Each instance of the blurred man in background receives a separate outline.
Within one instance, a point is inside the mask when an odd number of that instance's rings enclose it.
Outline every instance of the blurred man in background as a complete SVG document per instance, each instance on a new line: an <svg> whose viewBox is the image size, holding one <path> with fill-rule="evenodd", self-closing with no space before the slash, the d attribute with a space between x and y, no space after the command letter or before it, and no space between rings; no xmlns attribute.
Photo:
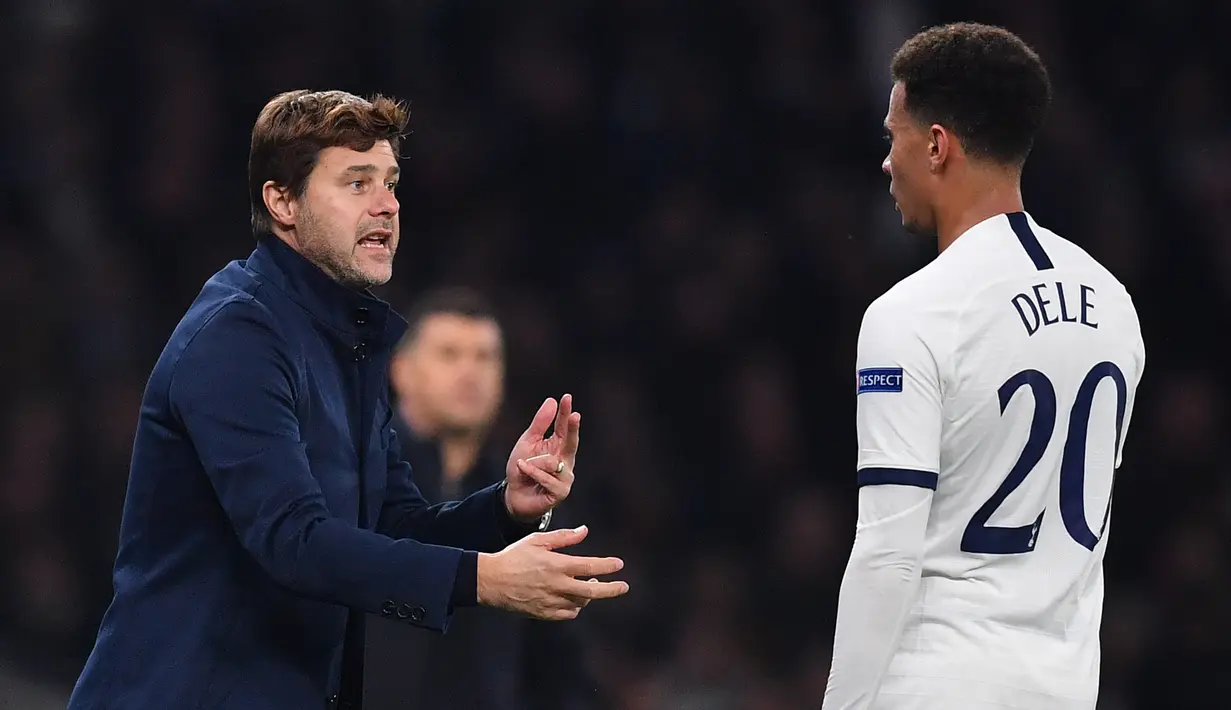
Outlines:
<svg viewBox="0 0 1231 710"><path fill-rule="evenodd" d="M409 327L394 354L390 367L391 386L397 401L394 425L421 492L430 501L461 499L504 478L504 460L486 441L503 401L505 364L502 331L494 312L481 294L466 288L448 288L429 293L408 312ZM393 622L377 623L370 633L366 708L373 710L402 708L408 692L416 710L523 710L568 710L595 707L596 691L583 658L583 649L574 625L551 624L483 608L469 609L455 617L447 636L421 634Z"/></svg>

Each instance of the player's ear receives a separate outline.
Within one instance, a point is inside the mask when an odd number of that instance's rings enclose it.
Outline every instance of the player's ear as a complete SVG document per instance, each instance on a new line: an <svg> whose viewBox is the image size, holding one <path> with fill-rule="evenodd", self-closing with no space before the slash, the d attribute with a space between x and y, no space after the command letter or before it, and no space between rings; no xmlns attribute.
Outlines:
<svg viewBox="0 0 1231 710"><path fill-rule="evenodd" d="M263 201L273 220L282 226L289 228L295 225L298 208L290 189L279 185L272 181L268 181L263 185L262 192Z"/></svg>
<svg viewBox="0 0 1231 710"><path fill-rule="evenodd" d="M928 156L931 172L939 172L949 157L950 152L954 147L951 134L943 127L934 123L930 128L928 138Z"/></svg>

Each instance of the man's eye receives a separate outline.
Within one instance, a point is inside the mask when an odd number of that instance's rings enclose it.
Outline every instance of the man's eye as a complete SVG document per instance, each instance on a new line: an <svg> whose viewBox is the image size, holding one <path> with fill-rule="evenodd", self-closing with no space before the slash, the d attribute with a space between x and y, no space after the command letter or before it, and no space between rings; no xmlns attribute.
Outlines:
<svg viewBox="0 0 1231 710"><path fill-rule="evenodd" d="M363 188L364 182L363 180L356 180L349 183L352 188L356 190L360 190Z"/></svg>
<svg viewBox="0 0 1231 710"><path fill-rule="evenodd" d="M398 186L398 182L393 181L386 183L386 188L392 192L395 191Z"/></svg>

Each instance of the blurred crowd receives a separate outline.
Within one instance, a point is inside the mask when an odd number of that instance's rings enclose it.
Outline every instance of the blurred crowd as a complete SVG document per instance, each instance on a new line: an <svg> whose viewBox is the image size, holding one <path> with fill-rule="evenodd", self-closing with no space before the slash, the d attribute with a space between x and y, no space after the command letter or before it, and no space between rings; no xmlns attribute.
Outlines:
<svg viewBox="0 0 1231 710"><path fill-rule="evenodd" d="M1049 64L1058 97L1025 175L1026 207L1038 221L1083 245L1130 286L1143 320L1148 363L1115 496L1104 625L1102 710L1213 707L1231 691L1223 663L1230 653L1231 468L1223 455L1231 380L1218 375L1231 356L1221 336L1231 305L1231 126L1227 3L1127 0L1105 13L1058 0L1017 3L910 0L534 1L421 0L360 3L193 0L173 3L12 2L0 27L4 111L0 113L0 372L0 668L55 688L72 687L107 603L131 441L144 379L171 330L208 275L252 249L245 181L249 129L265 99L290 88L335 88L409 98L413 132L404 146L403 241L392 282L379 293L401 308L433 285L470 284L500 304L508 341L509 395L495 442L511 442L543 397L572 391L584 418L577 486L567 514L593 529L583 551L624 556L631 594L587 609L583 620L604 696L627 710L816 708L824 690L837 592L855 520L853 349L863 308L888 287L935 255L935 244L902 233L880 167L889 55L922 26L962 18L1005 24L1033 44Z"/></svg>

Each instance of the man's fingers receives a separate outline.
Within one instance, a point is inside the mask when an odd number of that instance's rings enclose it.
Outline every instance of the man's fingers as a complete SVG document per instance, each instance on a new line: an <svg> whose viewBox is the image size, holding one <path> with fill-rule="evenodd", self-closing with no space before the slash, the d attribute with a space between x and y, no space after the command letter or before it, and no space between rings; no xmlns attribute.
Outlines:
<svg viewBox="0 0 1231 710"><path fill-rule="evenodd" d="M582 608L583 608L591 602L591 599L587 598L580 601ZM601 581L596 578L591 577L587 581L590 583L598 583Z"/></svg>
<svg viewBox="0 0 1231 710"><path fill-rule="evenodd" d="M629 585L623 581L614 581L604 582L594 579L583 581L574 579L570 581L562 592L568 596L579 600L602 599L612 598L624 595L629 591Z"/></svg>
<svg viewBox="0 0 1231 710"><path fill-rule="evenodd" d="M561 398L560 403L554 422L553 437L561 441L561 455L568 460L574 460L579 447L579 430L581 417L579 412L573 410L573 395L565 393Z"/></svg>
<svg viewBox="0 0 1231 710"><path fill-rule="evenodd" d="M524 609L524 613L534 618L546 620L562 620L575 618L583 607L587 604L589 600L574 599L569 597L553 593L549 593L546 597L540 600L532 607Z"/></svg>
<svg viewBox="0 0 1231 710"><path fill-rule="evenodd" d="M584 609L591 603L593 599L577 599L577 603L581 604L581 608ZM585 581L597 584L598 582L595 577L591 577Z"/></svg>
<svg viewBox="0 0 1231 710"><path fill-rule="evenodd" d="M535 466L542 471L554 474L561 474L565 471L566 467L564 460L560 457L550 454L543 454L524 459L524 461Z"/></svg>
<svg viewBox="0 0 1231 710"><path fill-rule="evenodd" d="M580 608L576 606L570 606L566 608L553 610L546 618L550 620L555 620L560 621L576 619L580 612Z"/></svg>
<svg viewBox="0 0 1231 710"><path fill-rule="evenodd" d="M549 454L545 454L525 459L525 462L534 466L539 470L551 475L571 486L574 479L574 472L561 457Z"/></svg>
<svg viewBox="0 0 1231 710"><path fill-rule="evenodd" d="M567 430L569 420L572 413L573 398L571 394L565 393L560 400L560 405L556 413L554 424L554 430L559 436L563 437Z"/></svg>
<svg viewBox="0 0 1231 710"><path fill-rule="evenodd" d="M554 398L550 397L545 400L536 413L526 431L525 435L534 435L541 439L545 436L555 417L557 410L557 404Z"/></svg>
<svg viewBox="0 0 1231 710"><path fill-rule="evenodd" d="M573 412L568 419L561 453L566 457L571 459L575 458L579 448L579 433L581 418L581 412Z"/></svg>
<svg viewBox="0 0 1231 710"><path fill-rule="evenodd" d="M566 497L570 490L570 486L568 481L554 473L549 473L534 465L523 460L518 460L517 465L520 472L529 477L550 493L558 498Z"/></svg>
<svg viewBox="0 0 1231 710"><path fill-rule="evenodd" d="M550 550L576 545L586 538L589 529L583 525L577 528L556 530L549 532L533 533L526 538L529 543Z"/></svg>
<svg viewBox="0 0 1231 710"><path fill-rule="evenodd" d="M627 593L629 588L627 583L622 581L604 582L594 578L584 581L570 578L566 578L564 582L548 594L546 598L542 599L535 609L526 612L537 618L547 620L566 620L575 619L592 600L614 598Z"/></svg>
<svg viewBox="0 0 1231 710"><path fill-rule="evenodd" d="M623 560L613 557L602 558L592 557L580 557L566 556L562 571L570 577L586 577L607 575L620 571L624 566Z"/></svg>

